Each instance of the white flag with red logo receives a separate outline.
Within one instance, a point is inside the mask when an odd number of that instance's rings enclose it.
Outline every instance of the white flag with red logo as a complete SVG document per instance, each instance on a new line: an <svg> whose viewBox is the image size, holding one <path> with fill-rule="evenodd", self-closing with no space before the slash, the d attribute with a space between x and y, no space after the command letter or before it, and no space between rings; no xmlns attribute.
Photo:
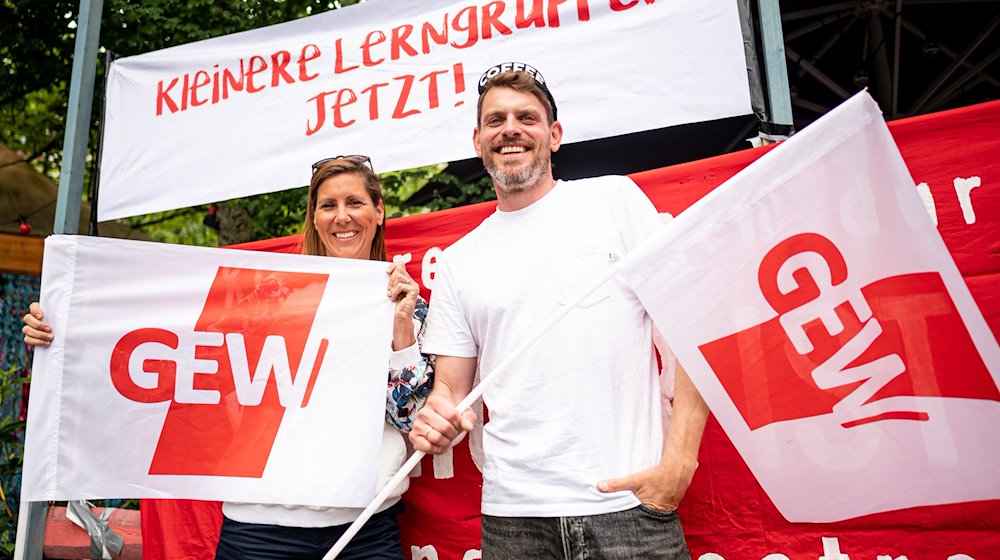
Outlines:
<svg viewBox="0 0 1000 560"><path fill-rule="evenodd" d="M22 498L31 501L137 497L164 497L363 508L375 494L382 436L393 304L386 298L386 263L380 262L201 248L76 236L52 236L45 241L41 303L56 336L53 346L35 351L26 439Z"/></svg>
<svg viewBox="0 0 1000 560"><path fill-rule="evenodd" d="M690 208L621 263L625 275L765 491L789 521L825 522L909 507L1000 498L1000 440L994 430L1000 423L1000 350L931 221L874 101L863 91L768 154Z"/></svg>

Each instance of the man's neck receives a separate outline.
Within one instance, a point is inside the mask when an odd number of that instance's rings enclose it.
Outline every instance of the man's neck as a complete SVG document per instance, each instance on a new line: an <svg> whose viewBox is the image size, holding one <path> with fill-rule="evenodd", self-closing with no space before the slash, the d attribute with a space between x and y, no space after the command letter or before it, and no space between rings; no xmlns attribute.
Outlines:
<svg viewBox="0 0 1000 560"><path fill-rule="evenodd" d="M539 180L537 184L530 188L513 193L507 193L493 185L497 193L499 210L506 212L511 212L521 210L527 207L541 199L553 189L556 184L556 180L549 174Z"/></svg>

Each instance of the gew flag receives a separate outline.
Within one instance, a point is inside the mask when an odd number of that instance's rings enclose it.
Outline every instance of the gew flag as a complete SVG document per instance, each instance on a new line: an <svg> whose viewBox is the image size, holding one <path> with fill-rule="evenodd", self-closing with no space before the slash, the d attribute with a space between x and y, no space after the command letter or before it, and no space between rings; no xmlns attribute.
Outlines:
<svg viewBox="0 0 1000 560"><path fill-rule="evenodd" d="M863 91L731 179L684 213L621 262L622 270L768 496L789 521L826 522L908 507L1000 498L1000 442L993 427L1000 425L1000 351L927 212L873 99Z"/></svg>

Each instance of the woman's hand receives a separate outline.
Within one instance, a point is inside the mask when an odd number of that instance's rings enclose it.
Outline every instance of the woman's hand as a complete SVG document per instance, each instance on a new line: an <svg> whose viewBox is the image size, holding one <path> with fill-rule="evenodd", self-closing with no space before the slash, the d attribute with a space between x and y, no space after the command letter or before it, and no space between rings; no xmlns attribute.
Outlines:
<svg viewBox="0 0 1000 560"><path fill-rule="evenodd" d="M408 274L403 263L393 263L387 268L386 272L389 277L388 281L387 292L389 299L395 302L392 350L401 350L413 345L416 341L413 323L413 315L419 293L419 286Z"/></svg>
<svg viewBox="0 0 1000 560"><path fill-rule="evenodd" d="M51 328L47 323L43 322L44 314L41 309L38 302L32 302L29 307L29 313L23 316L24 325L22 329L25 344L32 346L37 346L48 347L53 339Z"/></svg>

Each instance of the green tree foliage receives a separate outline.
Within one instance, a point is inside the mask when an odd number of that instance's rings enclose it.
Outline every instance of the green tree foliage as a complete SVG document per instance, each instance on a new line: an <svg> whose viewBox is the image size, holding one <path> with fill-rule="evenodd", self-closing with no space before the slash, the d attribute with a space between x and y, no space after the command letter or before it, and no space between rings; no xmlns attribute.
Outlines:
<svg viewBox="0 0 1000 560"><path fill-rule="evenodd" d="M0 141L22 154L42 172L58 180L79 4L79 0L0 0ZM99 52L128 56L283 22L355 3L350 0L105 0L102 15ZM129 221L156 240L204 245L217 244L218 236L203 224L204 208L136 217ZM281 217L279 210L288 207L263 197L245 202L254 211L239 214L261 220L253 225L259 238L284 233L283 223L273 220L302 220L293 212ZM90 185L94 168L103 94L104 58L99 56L91 138L86 184ZM276 197L291 202L302 198L282 193Z"/></svg>
<svg viewBox="0 0 1000 560"><path fill-rule="evenodd" d="M445 165L432 165L424 167L381 174L385 195L386 215L390 218L416 214L496 199L490 178L484 176L480 181L465 183L446 171ZM411 196L430 185L433 194L426 203L415 205L409 200Z"/></svg>
<svg viewBox="0 0 1000 560"><path fill-rule="evenodd" d="M11 148L35 157L58 152L61 148L79 5L79 0L0 0L0 106L3 122L0 139ZM356 1L298 0L104 0L99 53L111 52L118 56L130 56L226 34L262 27L337 8ZM104 61L99 59L97 83L103 83ZM95 136L100 111L94 111ZM103 92L99 90L95 98L100 101Z"/></svg>
<svg viewBox="0 0 1000 560"><path fill-rule="evenodd" d="M79 1L75 0L0 0L0 142L23 154L40 171L58 180ZM95 99L86 185L92 184L90 175L94 170L103 95L104 54L110 52L118 56L128 56L288 21L356 3L350 0L104 0ZM286 191L222 202L217 213L218 234L203 224L207 209L202 207L131 218L130 223L158 241L203 245L254 240L299 232L305 211L305 189ZM489 199L493 189L475 185L462 185L454 177L435 166L384 174L388 215L399 215ZM414 208L406 206L406 198L432 180L448 187L428 204Z"/></svg>

